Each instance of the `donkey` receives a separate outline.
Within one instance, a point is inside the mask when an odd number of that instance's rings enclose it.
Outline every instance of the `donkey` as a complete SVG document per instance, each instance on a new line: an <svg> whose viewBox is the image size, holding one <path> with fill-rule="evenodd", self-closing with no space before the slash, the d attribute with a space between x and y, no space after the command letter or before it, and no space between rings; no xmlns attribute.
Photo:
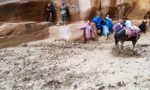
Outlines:
<svg viewBox="0 0 150 90"><path fill-rule="evenodd" d="M115 41L115 44L118 48L118 43L120 40L121 44L121 51L123 49L123 45L125 41L132 41L133 49L134 49L137 42L140 37L140 32L143 31L141 30L147 26L145 25L144 25L141 27L142 26L138 27L135 28L139 28L140 31L139 30L139 34L129 37L126 33L126 29L120 24L116 24L115 26L114 24L114 28L116 32L115 33L114 37ZM145 22L145 24L146 24L146 23Z"/></svg>
<svg viewBox="0 0 150 90"><path fill-rule="evenodd" d="M144 33L146 33L146 24L149 22L145 20L141 21L143 22L137 27L141 28L141 32Z"/></svg>

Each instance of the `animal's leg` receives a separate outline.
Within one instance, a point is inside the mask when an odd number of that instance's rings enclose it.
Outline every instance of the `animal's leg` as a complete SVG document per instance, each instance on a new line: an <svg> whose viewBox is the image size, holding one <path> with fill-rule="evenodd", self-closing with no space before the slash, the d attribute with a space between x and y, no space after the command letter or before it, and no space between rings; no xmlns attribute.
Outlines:
<svg viewBox="0 0 150 90"><path fill-rule="evenodd" d="M118 46L118 42L119 42L116 38L115 40L115 44L118 49L119 47Z"/></svg>
<svg viewBox="0 0 150 90"><path fill-rule="evenodd" d="M119 39L118 41L117 34L114 35L115 43L116 47L119 48L118 45Z"/></svg>
<svg viewBox="0 0 150 90"><path fill-rule="evenodd" d="M136 41L132 41L133 49L134 51L135 47Z"/></svg>
<svg viewBox="0 0 150 90"><path fill-rule="evenodd" d="M121 41L121 51L123 49L124 41Z"/></svg>

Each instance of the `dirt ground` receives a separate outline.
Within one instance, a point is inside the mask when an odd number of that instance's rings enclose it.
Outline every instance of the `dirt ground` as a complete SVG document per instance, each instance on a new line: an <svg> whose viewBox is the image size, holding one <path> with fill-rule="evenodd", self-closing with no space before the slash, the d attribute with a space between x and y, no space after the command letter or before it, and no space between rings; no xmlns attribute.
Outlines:
<svg viewBox="0 0 150 90"><path fill-rule="evenodd" d="M138 42L135 50L133 52L131 42L125 42L124 49L122 52L115 48L114 42L113 40L113 36L110 36L109 40L105 40L105 37L100 37L98 41L93 41L86 43L88 44L75 43L61 39L53 41L47 40L38 41L29 43L24 43L15 47L6 48L4 49L0 49L0 90L150 90L150 33L142 34L142 35Z"/></svg>

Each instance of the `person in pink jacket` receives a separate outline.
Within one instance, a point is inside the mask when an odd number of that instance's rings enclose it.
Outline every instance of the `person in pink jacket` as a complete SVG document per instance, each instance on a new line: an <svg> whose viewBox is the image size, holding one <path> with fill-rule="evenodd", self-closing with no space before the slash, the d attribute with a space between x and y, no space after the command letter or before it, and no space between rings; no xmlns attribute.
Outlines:
<svg viewBox="0 0 150 90"><path fill-rule="evenodd" d="M91 40L92 36L92 29L90 24L92 23L90 21L86 21L88 22L78 28L81 30L84 30L83 34L84 36L84 41L85 43L90 40Z"/></svg>

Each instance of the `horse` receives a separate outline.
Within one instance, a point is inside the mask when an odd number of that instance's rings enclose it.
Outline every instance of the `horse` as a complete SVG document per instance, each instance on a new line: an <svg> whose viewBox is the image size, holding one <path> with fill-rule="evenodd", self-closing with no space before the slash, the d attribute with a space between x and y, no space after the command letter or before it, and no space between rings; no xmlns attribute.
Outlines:
<svg viewBox="0 0 150 90"><path fill-rule="evenodd" d="M133 50L134 49L137 42L140 37L141 31L144 29L142 28L146 26L144 25L141 27L134 26L137 30L138 28L137 32L138 30L138 34L133 36L131 36L129 37L126 33L127 29L126 31L126 27L125 29L120 23L115 25L113 26L115 27L113 27L115 31L114 37L115 41L116 48L117 46L118 48L118 43L120 40L121 44L121 51L123 49L123 45L125 41L131 41L133 46Z"/></svg>

